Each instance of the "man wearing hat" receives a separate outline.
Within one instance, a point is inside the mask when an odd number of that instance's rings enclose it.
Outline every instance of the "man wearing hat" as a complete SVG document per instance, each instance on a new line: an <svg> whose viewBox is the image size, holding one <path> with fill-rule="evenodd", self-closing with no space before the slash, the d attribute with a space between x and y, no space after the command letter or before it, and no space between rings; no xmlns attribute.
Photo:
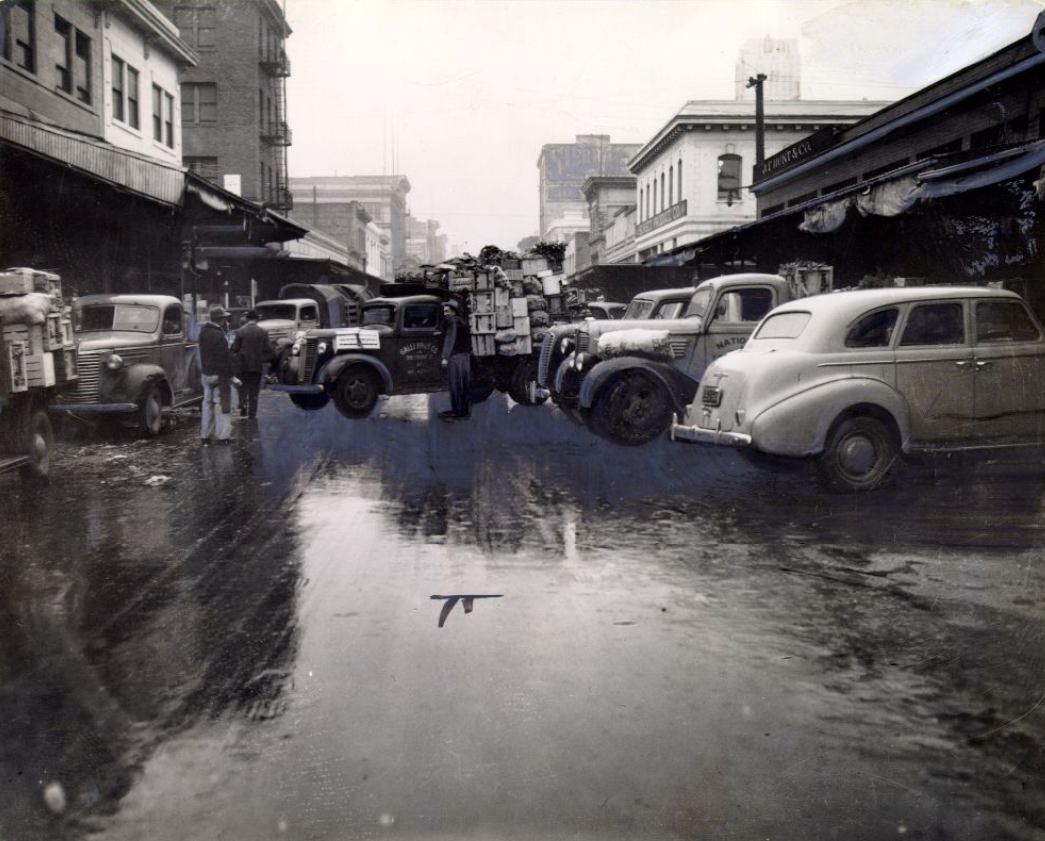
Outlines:
<svg viewBox="0 0 1045 841"><path fill-rule="evenodd" d="M212 436L222 443L230 443L232 431L231 419L232 386L240 381L233 376L231 351L227 338L228 327L231 314L222 307L218 306L210 309L209 320L201 326L199 334L199 353L203 390L203 402L201 412L201 444L210 444Z"/></svg>
<svg viewBox="0 0 1045 841"><path fill-rule="evenodd" d="M256 419L259 395L265 364L272 360L274 353L266 330L258 325L259 315L256 310L251 309L245 315L246 323L237 330L232 345L232 353L238 364L239 377L243 383L241 391L240 415Z"/></svg>
<svg viewBox="0 0 1045 841"><path fill-rule="evenodd" d="M468 418L470 414L470 387L472 358L469 326L459 312L460 305L455 299L444 301L443 308L446 324L442 355L442 365L447 371L452 410L440 413L443 420L450 420L461 418Z"/></svg>

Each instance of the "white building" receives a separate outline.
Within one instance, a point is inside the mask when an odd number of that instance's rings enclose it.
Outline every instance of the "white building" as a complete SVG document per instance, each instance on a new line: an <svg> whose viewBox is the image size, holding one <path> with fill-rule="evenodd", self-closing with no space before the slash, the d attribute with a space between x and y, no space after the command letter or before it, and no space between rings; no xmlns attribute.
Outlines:
<svg viewBox="0 0 1045 841"><path fill-rule="evenodd" d="M619 209L602 232L604 240L600 260L604 263L635 263L637 255L635 246L636 236L636 222L637 208L633 206Z"/></svg>
<svg viewBox="0 0 1045 841"><path fill-rule="evenodd" d="M121 0L103 5L99 14L102 48L103 138L114 145L159 160L180 165L182 157L181 116L179 70L197 64L197 54L181 40L177 27L147 0Z"/></svg>
<svg viewBox="0 0 1045 841"><path fill-rule="evenodd" d="M327 259L345 266L349 266L348 251L346 246L335 238L317 230L310 230L305 236L285 243L284 247L290 256L314 259Z"/></svg>
<svg viewBox="0 0 1045 841"><path fill-rule="evenodd" d="M392 264L390 241L387 235L385 235L379 225L372 221L366 225L365 230L366 273L379 278L390 280L394 278Z"/></svg>
<svg viewBox="0 0 1045 841"><path fill-rule="evenodd" d="M697 240L756 218L755 198L749 192L755 160L755 119L753 103L739 101L690 101L655 134L628 163L631 171L637 178L636 205L636 249L639 261ZM765 103L765 154L767 158L800 140L818 132L828 135L836 127L845 127L882 108L883 102L810 101L788 100Z"/></svg>

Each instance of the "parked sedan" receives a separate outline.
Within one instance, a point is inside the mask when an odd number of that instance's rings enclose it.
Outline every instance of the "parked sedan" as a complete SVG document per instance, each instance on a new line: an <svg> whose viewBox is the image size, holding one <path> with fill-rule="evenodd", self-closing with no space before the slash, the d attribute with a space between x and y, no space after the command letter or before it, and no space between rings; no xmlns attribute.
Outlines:
<svg viewBox="0 0 1045 841"><path fill-rule="evenodd" d="M830 489L860 491L876 489L891 476L898 455L915 452L1041 445L1045 415L1045 333L1020 296L991 288L942 286L851 291L803 299L777 307L765 317L743 349L718 359L706 371L697 397L689 406L684 421L672 424L673 440L735 446L769 456L815 459L822 482Z"/></svg>

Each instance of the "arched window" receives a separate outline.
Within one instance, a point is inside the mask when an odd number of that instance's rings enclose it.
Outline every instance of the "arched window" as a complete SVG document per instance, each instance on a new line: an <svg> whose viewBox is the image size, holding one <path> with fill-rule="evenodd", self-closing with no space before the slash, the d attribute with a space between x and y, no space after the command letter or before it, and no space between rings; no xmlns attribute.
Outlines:
<svg viewBox="0 0 1045 841"><path fill-rule="evenodd" d="M657 200L657 182L655 176L653 181L652 200L652 209L654 214L656 214Z"/></svg>
<svg viewBox="0 0 1045 841"><path fill-rule="evenodd" d="M678 199L681 203L683 199L683 163L681 157L678 164L677 176L678 178Z"/></svg>
<svg viewBox="0 0 1045 841"><path fill-rule="evenodd" d="M666 195L665 184L665 174L662 172L660 176L661 204L661 210L663 211L665 208Z"/></svg>
<svg viewBox="0 0 1045 841"><path fill-rule="evenodd" d="M674 205L674 166L669 167L668 182L669 187L668 200L668 205L669 207Z"/></svg>
<svg viewBox="0 0 1045 841"><path fill-rule="evenodd" d="M742 159L740 155L729 153L718 156L718 198L731 203L740 201Z"/></svg>

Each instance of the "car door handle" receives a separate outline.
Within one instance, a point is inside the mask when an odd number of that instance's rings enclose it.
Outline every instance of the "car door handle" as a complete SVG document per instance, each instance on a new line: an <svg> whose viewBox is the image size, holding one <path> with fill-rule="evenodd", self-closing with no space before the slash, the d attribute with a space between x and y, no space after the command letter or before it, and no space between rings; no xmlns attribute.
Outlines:
<svg viewBox="0 0 1045 841"><path fill-rule="evenodd" d="M960 361L957 361L955 364L957 367L962 368L966 367L972 364L970 360L964 360Z"/></svg>
<svg viewBox="0 0 1045 841"><path fill-rule="evenodd" d="M976 368L982 368L992 366L994 362L988 361L976 361Z"/></svg>

